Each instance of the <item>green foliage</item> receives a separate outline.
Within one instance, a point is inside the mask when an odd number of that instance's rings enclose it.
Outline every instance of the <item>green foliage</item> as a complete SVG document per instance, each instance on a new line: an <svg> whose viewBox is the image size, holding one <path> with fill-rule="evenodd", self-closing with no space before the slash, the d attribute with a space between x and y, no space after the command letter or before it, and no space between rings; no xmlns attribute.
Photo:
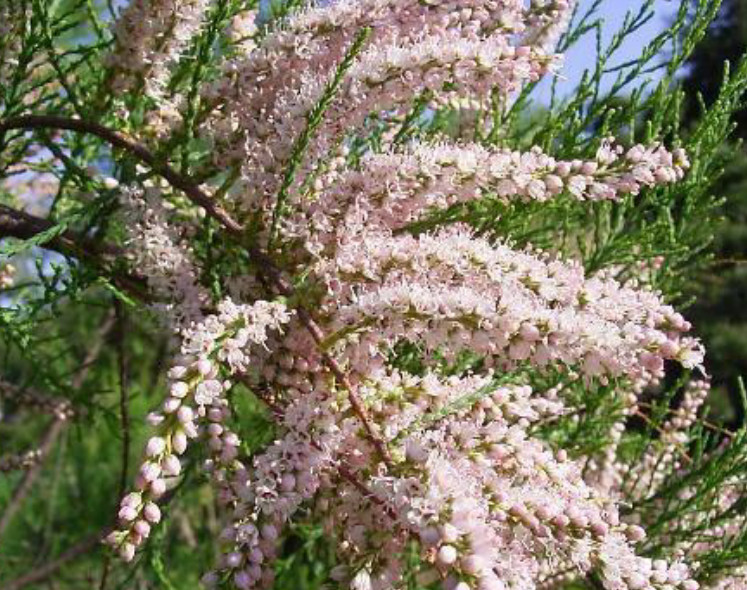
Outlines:
<svg viewBox="0 0 747 590"><path fill-rule="evenodd" d="M34 485L0 539L0 585L53 560L112 523L123 479L129 481L148 431L143 417L162 401L163 376L172 348L140 302L122 292L116 280L126 260L98 267L77 256L55 254L43 248L70 230L97 240L121 241L124 232L111 191L95 183L85 170L91 166L127 182L154 174L139 169L131 156L116 152L98 138L81 134L38 131L0 134L0 179L24 179L13 167L36 145L42 145L56 158L35 162L32 171L52 175L59 186L44 205L52 227L28 240L5 239L0 245L0 264L11 259L21 270L18 286L0 294L0 378L72 403L76 416L63 428ZM692 116L687 85L679 85L681 67L711 43L703 37L719 9L719 2L683 3L674 24L642 47L640 59L611 67L624 41L653 16L653 0L632 12L606 46L602 46L601 0L594 0L559 44L564 51L585 35L596 35L598 57L575 89L560 96L560 81L553 79L550 105L536 103L534 85L521 94L509 109L488 108L474 115L489 125L473 139L489 145L538 145L556 157L593 156L603 138L613 135L626 144L659 141L685 148L693 165L684 182L670 188L646 189L619 202L583 203L562 197L547 203L502 203L492 198L437 214L408 230L418 232L461 219L491 237L580 259L590 273L606 268L622 279L641 276L641 263L650 265L645 279L674 303L685 303L693 294L692 284L714 238L725 184L716 184L731 155L725 146L747 89L747 59L723 69L703 111ZM114 7L92 0L9 0L29 9L17 63L0 67L10 69L9 83L0 87L0 119L27 113L53 113L97 121L149 142L160 160L215 186L218 198L231 188L236 172L215 169L208 149L196 134L197 125L211 107L197 90L217 73L221 58L234 50L221 37L230 18L253 3L236 0L217 0L201 32L173 71L167 94L186 98L186 115L181 126L164 143L141 133L151 100L138 91L117 97L108 91L112 70L100 66L112 43L108 28ZM220 530L214 497L199 472L200 454L193 450L183 482L173 493L145 553L129 568L112 561L96 546L65 565L54 577L58 588L98 587L108 562L108 588L195 588L217 553L214 541ZM702 428L691 433L687 476L674 478L641 502L651 537L646 549L653 557L666 550L667 539L688 538L730 517L716 507L716 491L733 480L747 478L747 434L741 429L722 453L711 453L724 439L722 431ZM610 427L623 411L613 393L618 385L574 382L565 385L568 404L577 412L559 421L540 425L541 436L579 456L594 455L607 444ZM348 138L352 163L365 151L378 148L383 131L395 129L395 143L460 135L460 109L450 105L434 110L423 95L403 118L370 117L362 132ZM277 576L279 588L319 588L335 561L325 534L309 521L295 525L285 539ZM205 273L200 279L218 297L223 289L220 278L253 264L244 248L221 236L212 220L204 219L194 240L194 253ZM32 448L55 419L14 404L11 396L1 396L0 454ZM274 225L281 222L286 196L307 144L369 33L361 31L297 142L277 201ZM663 403L646 414L647 422L630 421L620 451L633 461L651 447L683 380L661 386ZM240 418L235 425L249 455L275 435L265 410L247 390L236 390L231 400ZM717 299L736 309L744 302L744 266L738 266L705 306L693 308L698 324L708 326ZM699 568L704 580L747 560L744 534L736 542L705 554ZM731 258L743 257L744 207L740 207L716 245ZM263 33L300 2L263 4ZM495 386L511 381L550 387L560 382L560 376L547 376L541 384L522 370L497 378ZM719 350L741 344L745 332L732 334L722 325L709 340ZM8 506L22 474L0 475L0 507ZM418 352L405 343L394 351L395 365L417 368ZM84 379L79 379L82 363L100 343L101 348ZM689 527L688 513L712 514L706 524ZM444 373L464 371L477 361L465 357ZM0 191L0 204L19 205L17 195ZM408 587L420 588L415 575L418 564L413 556ZM724 365L745 362L743 345ZM684 499L679 492L688 484L698 492ZM669 57L663 65L657 58L665 51Z"/></svg>

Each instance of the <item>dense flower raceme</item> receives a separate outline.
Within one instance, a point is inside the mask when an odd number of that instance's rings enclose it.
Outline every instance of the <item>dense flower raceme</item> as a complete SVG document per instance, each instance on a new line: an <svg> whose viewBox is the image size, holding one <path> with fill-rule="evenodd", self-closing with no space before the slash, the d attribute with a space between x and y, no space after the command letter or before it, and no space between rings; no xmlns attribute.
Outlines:
<svg viewBox="0 0 747 590"><path fill-rule="evenodd" d="M177 62L183 50L188 47L191 39L199 32L204 15L210 4L209 0L134 0L122 12L116 23L113 31L116 42L116 47L109 60L116 71L113 86L115 90L123 90L141 84L147 94L155 98L161 98L168 80L170 66Z"/></svg>
<svg viewBox="0 0 747 590"><path fill-rule="evenodd" d="M120 199L124 207L130 249L134 258L133 262L147 278L150 287L163 301L162 310L174 327L180 327L202 318L201 308L209 301L209 294L198 282L197 273L185 240L179 235L174 223L168 224L168 214L160 187L151 186L143 190L123 190Z"/></svg>
<svg viewBox="0 0 747 590"><path fill-rule="evenodd" d="M270 37L243 61L231 63L225 80L220 80L209 93L218 96L223 107L205 123L204 135L216 144L218 162L238 166L242 175L240 185L242 206L250 208L267 205L266 198L277 190L282 172L292 153L294 141L304 129L309 114L320 99L353 35L363 25L373 26L373 38L344 79L327 115L306 149L306 168L313 168L313 158L320 155L352 127L359 126L370 112L401 108L422 92L443 93L446 87L450 96L483 95L495 89L506 95L550 70L558 59L530 46L515 47L510 41L521 28L521 2L490 2L466 3L464 10L455 12L451 3L383 2L379 0L359 3L349 0L313 10L291 21L287 30ZM288 59L288 66L277 70L269 64Z"/></svg>
<svg viewBox="0 0 747 590"><path fill-rule="evenodd" d="M165 205L171 194L154 185L121 190L132 258L182 343L163 408L149 417L157 433L149 440L134 491L121 500L120 527L108 540L125 559L131 560L161 517L161 499L179 478L190 439L205 445L205 466L227 519L219 540L224 552L203 582L209 587L268 588L274 580L274 562L285 525L299 513L315 515L336 542L339 564L330 574L335 582L358 590L400 588L405 571L404 554L415 545L421 561L418 579L423 586L440 581L446 590L551 589L580 576L593 575L607 590L697 590L686 559L697 555L698 547L674 547L669 559L652 560L635 552L645 535L640 523L619 508L686 467L678 457L708 385L694 382L657 443L637 466L619 462L616 446L646 387L661 382L668 361L693 369L702 364L702 346L687 334L691 325L654 291L617 281L610 272L585 273L580 263L481 236L464 224L413 235L407 226L435 210L485 197L516 202L564 198L582 201L617 200L681 180L689 165L684 151L655 144L624 148L608 137L590 159L559 159L534 147L528 151L449 142L396 145L392 140L354 160L345 138L366 126L370 114L403 114L418 97L437 109L444 101L493 99L507 106L518 89L559 66L551 50L575 6L567 0L430 2L410 0L342 0L305 9L261 37L248 11L235 17L228 35L237 42L226 54L218 77L199 90L209 108L197 122L202 139L212 146L216 165L231 168L238 181L221 193L226 209L253 221L259 243L272 234L279 190L285 191L284 215L274 237L289 251L277 273L285 279L303 277L301 294L278 302L265 273L220 277L234 298L214 302L190 243L191 216L177 216ZM165 72L197 30L207 4L136 0L115 25L120 76L141 77L146 88L162 89ZM575 458L540 435L542 427L573 415L565 390L609 386L622 410L598 456ZM239 381L266 403L276 423L276 440L252 457L242 456L227 395ZM308 120L333 80L337 86L312 134ZM417 363L407 369L395 360L402 344L417 351ZM456 375L444 370L467 355L476 361ZM358 54L349 52L362 27L372 28ZM556 381L547 387L528 384L537 376Z"/></svg>
<svg viewBox="0 0 747 590"><path fill-rule="evenodd" d="M689 164L682 149L671 153L661 146L635 146L626 151L611 141L604 141L593 160L558 161L536 149L525 153L508 150L491 150L478 145L416 145L405 151L364 156L360 170L340 170L334 165L317 179L314 200L302 207L297 217L287 224L308 240L307 248L316 249L335 245L342 233L375 226L397 230L417 220L430 210L446 208L454 204L494 195L503 200L525 200L544 201L564 193L580 200L615 200L629 194L637 194L642 187L671 183L681 179Z"/></svg>
<svg viewBox="0 0 747 590"><path fill-rule="evenodd" d="M159 427L159 434L149 440L145 451L146 459L140 469L137 481L138 491L129 494L122 501L119 517L126 527L110 534L108 540L127 561L132 559L138 546L147 538L151 525L160 521L160 511L156 502L167 491L168 481L178 476L181 471L180 457L187 449L188 441L200 435L199 425L206 423L205 430L209 447L215 454L215 461L233 468L239 443L238 437L222 424L229 411L225 392L232 386L230 380L221 380L221 369L231 377L247 371L250 360L250 347L263 345L270 330L277 330L289 320L285 305L260 301L252 305L236 305L227 299L218 306L218 312L183 332L182 362L169 370L169 397L165 400L162 411L149 415L149 421Z"/></svg>

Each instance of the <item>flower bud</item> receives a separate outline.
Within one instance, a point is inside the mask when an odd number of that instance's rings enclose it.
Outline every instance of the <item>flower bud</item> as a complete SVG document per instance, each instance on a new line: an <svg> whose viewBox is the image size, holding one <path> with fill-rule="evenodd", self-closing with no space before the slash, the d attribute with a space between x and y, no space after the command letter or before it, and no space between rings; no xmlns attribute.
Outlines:
<svg viewBox="0 0 747 590"><path fill-rule="evenodd" d="M149 536L151 528L149 523L145 520L139 520L134 524L133 530L139 535L144 538L146 538Z"/></svg>
<svg viewBox="0 0 747 590"><path fill-rule="evenodd" d="M178 430L172 435L171 440L172 448L176 454L183 454L186 450L188 442L186 434L182 430Z"/></svg>
<svg viewBox="0 0 747 590"><path fill-rule="evenodd" d="M180 474L181 468L181 464L178 458L174 455L167 455L163 461L163 471L164 475L169 476L176 476Z"/></svg>
<svg viewBox="0 0 747 590"><path fill-rule="evenodd" d="M449 545L443 545L439 550L437 556L438 562L443 565L447 566L452 564L456 561L457 557L457 550L453 546Z"/></svg>
<svg viewBox="0 0 747 590"><path fill-rule="evenodd" d="M165 440L161 437L156 436L150 438L146 446L146 455L149 457L155 457L161 454L165 450L166 446Z"/></svg>
<svg viewBox="0 0 747 590"><path fill-rule="evenodd" d="M157 498L164 494L166 490L166 482L162 479L157 479L150 483L150 491L153 497Z"/></svg>
<svg viewBox="0 0 747 590"><path fill-rule="evenodd" d="M181 381L177 381L172 384L169 391L171 396L179 399L183 398L187 395L189 391L189 387L187 383Z"/></svg>
<svg viewBox="0 0 747 590"><path fill-rule="evenodd" d="M136 519L138 515L138 511L134 508L130 506L122 506L119 511L118 516L122 521L128 522L132 521Z"/></svg>
<svg viewBox="0 0 747 590"><path fill-rule="evenodd" d="M161 517L161 513L160 509L156 504L152 502L145 503L143 510L143 514L148 521L153 524L160 522Z"/></svg>
<svg viewBox="0 0 747 590"><path fill-rule="evenodd" d="M121 558L126 562L130 562L134 559L135 553L135 546L131 543L126 542L122 544L119 548L119 553Z"/></svg>

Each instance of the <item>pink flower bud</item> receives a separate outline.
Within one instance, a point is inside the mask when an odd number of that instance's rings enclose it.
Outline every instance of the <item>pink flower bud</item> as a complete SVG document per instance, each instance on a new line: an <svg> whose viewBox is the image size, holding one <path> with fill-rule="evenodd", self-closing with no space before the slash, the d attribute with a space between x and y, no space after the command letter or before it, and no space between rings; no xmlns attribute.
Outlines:
<svg viewBox="0 0 747 590"><path fill-rule="evenodd" d="M183 431L179 430L172 435L171 440L172 447L175 453L179 454L183 454L186 450L188 442L186 434Z"/></svg>
<svg viewBox="0 0 747 590"><path fill-rule="evenodd" d="M182 424L186 424L192 422L194 418L194 412L191 407L186 405L182 405L177 412L177 417L178 421Z"/></svg>
<svg viewBox="0 0 747 590"><path fill-rule="evenodd" d="M142 501L142 497L140 493L133 492L128 494L123 498L121 502L122 506L130 506L137 509L141 505Z"/></svg>
<svg viewBox="0 0 747 590"><path fill-rule="evenodd" d="M149 457L154 457L160 455L165 450L166 446L165 440L161 437L151 437L148 442L146 446L146 455Z"/></svg>
<svg viewBox="0 0 747 590"><path fill-rule="evenodd" d="M240 440L238 436L232 432L228 432L223 438L224 444L235 447L238 447L240 444Z"/></svg>
<svg viewBox="0 0 747 590"><path fill-rule="evenodd" d="M149 502L145 504L143 510L143 514L148 521L153 524L160 522L161 516L161 512L159 508L154 502Z"/></svg>
<svg viewBox="0 0 747 590"><path fill-rule="evenodd" d="M150 492L153 497L157 498L161 496L165 493L166 489L166 482L162 479L157 479L150 483Z"/></svg>
<svg viewBox="0 0 747 590"><path fill-rule="evenodd" d="M135 553L135 546L132 544L127 542L122 544L119 548L119 552L120 556L124 561L129 563L134 559Z"/></svg>
<svg viewBox="0 0 747 590"><path fill-rule="evenodd" d="M138 520L135 524L133 528L134 531L143 538L147 538L149 536L151 528L149 523L144 520Z"/></svg>
<svg viewBox="0 0 747 590"><path fill-rule="evenodd" d="M183 398L187 395L189 391L189 387L187 383L181 381L177 381L172 384L170 388L170 395L174 397L179 399Z"/></svg>
<svg viewBox="0 0 747 590"><path fill-rule="evenodd" d="M163 471L164 475L169 476L176 476L180 474L181 468L181 464L178 458L174 455L169 455L164 458L163 463Z"/></svg>
<svg viewBox="0 0 747 590"><path fill-rule="evenodd" d="M258 548L253 548L250 554L250 559L253 563L257 564L261 564L264 560L264 555L262 551Z"/></svg>
<svg viewBox="0 0 747 590"><path fill-rule="evenodd" d="M173 397L168 397L164 402L163 408L165 413L170 414L174 413L181 405L181 400L177 398Z"/></svg>
<svg viewBox="0 0 747 590"><path fill-rule="evenodd" d="M155 480L160 476L161 472L161 467L157 464L153 462L146 462L141 466L140 473L146 482L151 482Z"/></svg>
<svg viewBox="0 0 747 590"><path fill-rule="evenodd" d="M138 515L138 511L134 508L130 506L122 506L119 511L118 516L122 521L128 522L132 521L136 519Z"/></svg>
<svg viewBox="0 0 747 590"><path fill-rule="evenodd" d="M236 587L240 590L249 590L252 586L252 578L248 572L242 570L236 573L233 578L234 583Z"/></svg>
<svg viewBox="0 0 747 590"><path fill-rule="evenodd" d="M457 541L460 535L459 531L456 527L449 523L443 524L440 530L441 536L441 540L445 543L453 543Z"/></svg>
<svg viewBox="0 0 747 590"><path fill-rule="evenodd" d="M625 531L625 533L629 540L635 543L643 540L646 536L645 530L636 525L628 525Z"/></svg>
<svg viewBox="0 0 747 590"><path fill-rule="evenodd" d="M163 422L165 418L163 414L155 412L150 412L146 418L147 423L152 426L158 426Z"/></svg>
<svg viewBox="0 0 747 590"><path fill-rule="evenodd" d="M212 364L209 360L205 358L201 358L196 362L196 367L198 371L203 377L211 374L213 368Z"/></svg>
<svg viewBox="0 0 747 590"><path fill-rule="evenodd" d="M216 437L221 435L223 431L223 427L219 424L215 423L212 423L208 426L207 431L210 436Z"/></svg>
<svg viewBox="0 0 747 590"><path fill-rule="evenodd" d="M226 565L230 568L234 569L240 566L242 562L242 555L237 552L230 552L226 557Z"/></svg>
<svg viewBox="0 0 747 590"><path fill-rule="evenodd" d="M457 559L458 554L456 548L450 545L443 545L439 550L437 556L438 562L443 565L447 566L453 564Z"/></svg>
<svg viewBox="0 0 747 590"><path fill-rule="evenodd" d="M261 526L261 536L265 539L269 541L275 541L278 537L278 532L275 526L271 524L266 524Z"/></svg>

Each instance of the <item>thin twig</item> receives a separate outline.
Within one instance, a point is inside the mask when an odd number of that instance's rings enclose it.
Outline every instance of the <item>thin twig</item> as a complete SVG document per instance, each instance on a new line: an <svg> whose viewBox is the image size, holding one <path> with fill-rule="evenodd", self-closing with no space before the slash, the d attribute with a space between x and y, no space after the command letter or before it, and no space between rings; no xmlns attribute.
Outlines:
<svg viewBox="0 0 747 590"><path fill-rule="evenodd" d="M30 388L18 386L4 379L0 378L0 398L11 399L20 406L33 408L37 412L39 411L57 416L65 415L69 418L73 417L75 413L68 400L54 396L49 396Z"/></svg>
<svg viewBox="0 0 747 590"><path fill-rule="evenodd" d="M121 432L122 439L121 464L119 487L117 498L123 497L126 490L129 466L130 442L130 425L128 399L128 388L127 363L125 343L126 327L126 312L120 300L114 299L114 306L116 317L116 324L113 336L114 336L117 360L120 393L119 400ZM111 562L110 554L106 553L102 569L99 590L104 590L109 574Z"/></svg>
<svg viewBox="0 0 747 590"><path fill-rule="evenodd" d="M120 391L120 413L122 437L122 458L119 491L119 497L123 496L126 489L129 464L130 442L130 425L128 399L128 371L125 345L126 325L126 312L121 302L115 298L114 302L117 319L117 325L115 337L116 341L117 357Z"/></svg>

